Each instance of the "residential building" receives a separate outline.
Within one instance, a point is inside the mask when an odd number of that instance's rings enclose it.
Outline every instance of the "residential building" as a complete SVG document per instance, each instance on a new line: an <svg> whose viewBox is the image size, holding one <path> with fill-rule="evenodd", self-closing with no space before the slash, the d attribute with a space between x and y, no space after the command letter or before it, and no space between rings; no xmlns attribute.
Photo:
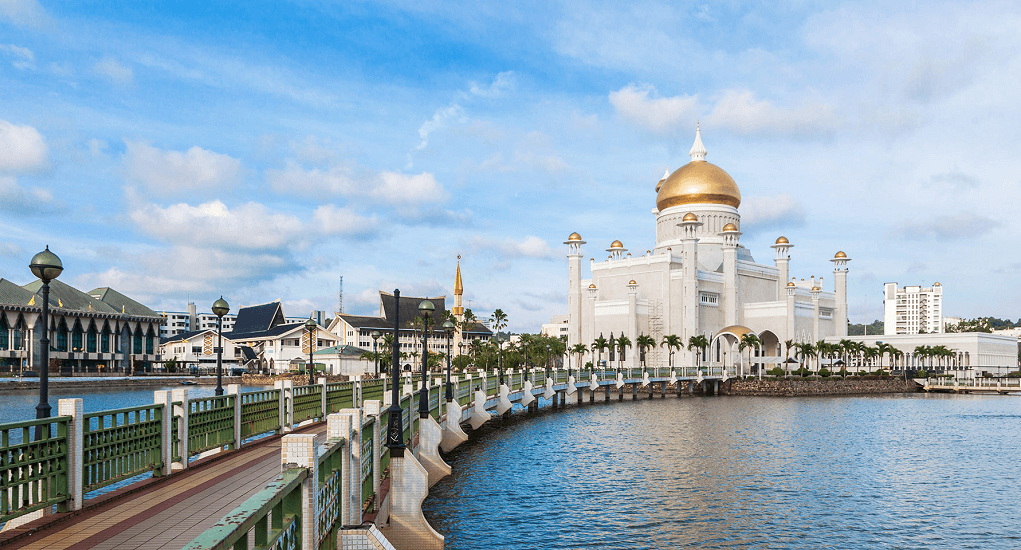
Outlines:
<svg viewBox="0 0 1021 550"><path fill-rule="evenodd" d="M943 315L942 286L938 281L932 287L910 286L899 288L896 282L884 284L884 335L928 333L926 334L944 333Z"/></svg>
<svg viewBox="0 0 1021 550"><path fill-rule="evenodd" d="M195 303L189 301L186 312L170 312L164 311L160 313L166 320L160 331L160 337L164 339L181 335L185 333L217 328L217 316L211 313L198 313ZM233 314L228 314L223 317L223 332L231 331L237 316Z"/></svg>
<svg viewBox="0 0 1021 550"><path fill-rule="evenodd" d="M551 318L550 323L542 324L540 333L545 336L556 337L562 336L566 338L569 333L569 315L556 315Z"/></svg>
<svg viewBox="0 0 1021 550"><path fill-rule="evenodd" d="M217 356L216 352L218 331L214 328L207 328L201 330L184 333L162 340L160 347L161 355L164 362L175 360L179 371L187 371L194 367L204 374L215 368ZM231 339L224 337L222 341L223 352L222 361L224 368L250 367L254 370L258 370L258 366L251 362L257 357L251 347L236 345Z"/></svg>
<svg viewBox="0 0 1021 550"><path fill-rule="evenodd" d="M313 339L305 327L306 318L300 321L288 322L285 317L282 306L278 300L264 304L243 307L238 310L237 317L231 332L223 334L236 345L252 348L256 359L256 365L259 370L277 373L299 368L308 363L309 354L317 350L334 346L340 343L340 337L318 324Z"/></svg>

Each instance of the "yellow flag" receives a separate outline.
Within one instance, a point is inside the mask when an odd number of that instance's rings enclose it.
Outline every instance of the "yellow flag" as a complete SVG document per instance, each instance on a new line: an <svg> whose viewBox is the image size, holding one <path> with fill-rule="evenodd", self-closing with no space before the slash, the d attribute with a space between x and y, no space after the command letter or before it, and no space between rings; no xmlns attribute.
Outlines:
<svg viewBox="0 0 1021 550"><path fill-rule="evenodd" d="M58 296L58 303L59 307L63 307L62 301L61 301Z"/></svg>
<svg viewBox="0 0 1021 550"><path fill-rule="evenodd" d="M30 300L27 305L35 305L35 297L34 294Z"/></svg>

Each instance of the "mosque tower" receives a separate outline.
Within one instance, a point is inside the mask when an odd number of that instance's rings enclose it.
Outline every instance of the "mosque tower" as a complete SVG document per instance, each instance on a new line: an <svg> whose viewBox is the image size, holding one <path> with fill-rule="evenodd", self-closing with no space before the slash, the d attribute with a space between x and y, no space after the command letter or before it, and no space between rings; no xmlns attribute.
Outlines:
<svg viewBox="0 0 1021 550"><path fill-rule="evenodd" d="M585 244L579 233L573 232L564 243L569 246L568 261L569 268L568 279L568 325L569 329L567 346L569 348L579 343L588 344L582 340L581 327L582 321L581 261L582 257L581 246Z"/></svg>
<svg viewBox="0 0 1021 550"><path fill-rule="evenodd" d="M460 255L458 255L457 265L454 286L454 305L451 311L460 327L464 320L464 309L462 305L463 293L463 287L459 263ZM463 328L455 333L455 337L452 344L454 349L459 349L459 345L463 340L462 332L465 330ZM452 353L454 350L448 350L448 353Z"/></svg>

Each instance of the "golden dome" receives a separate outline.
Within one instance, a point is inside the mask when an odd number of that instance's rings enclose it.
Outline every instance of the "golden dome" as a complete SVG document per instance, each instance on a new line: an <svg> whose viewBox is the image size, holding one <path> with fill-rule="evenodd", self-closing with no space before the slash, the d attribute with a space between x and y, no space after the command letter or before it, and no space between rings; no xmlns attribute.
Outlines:
<svg viewBox="0 0 1021 550"><path fill-rule="evenodd" d="M796 286L794 282L792 281L787 283L787 287L794 287Z"/></svg>
<svg viewBox="0 0 1021 550"><path fill-rule="evenodd" d="M834 258L847 258L847 257L846 253L842 251L838 251L835 255Z"/></svg>
<svg viewBox="0 0 1021 550"><path fill-rule="evenodd" d="M595 289L597 288L595 284L593 283L591 284L590 284L588 288L591 289Z"/></svg>
<svg viewBox="0 0 1021 550"><path fill-rule="evenodd" d="M813 286L812 289L812 291L821 291L821 288L817 286Z"/></svg>
<svg viewBox="0 0 1021 550"><path fill-rule="evenodd" d="M611 243L610 249L611 248L623 248L623 245L621 241L617 240L616 240Z"/></svg>
<svg viewBox="0 0 1021 550"><path fill-rule="evenodd" d="M568 241L580 241L583 239L582 238L579 233L575 232L569 236Z"/></svg>
<svg viewBox="0 0 1021 550"><path fill-rule="evenodd" d="M730 231L737 231L738 229L736 225L732 223L727 223L723 228L724 233L725 232Z"/></svg>
<svg viewBox="0 0 1021 550"><path fill-rule="evenodd" d="M936 282L935 281L934 286L941 286L941 283L940 282Z"/></svg>
<svg viewBox="0 0 1021 550"><path fill-rule="evenodd" d="M683 217L682 221L685 222L691 222L698 221L697 217L694 213L690 212Z"/></svg>
<svg viewBox="0 0 1021 550"><path fill-rule="evenodd" d="M637 285L637 284L636 280L632 279L633 280L630 280L628 284L631 285Z"/></svg>
<svg viewBox="0 0 1021 550"><path fill-rule="evenodd" d="M784 236L781 235L781 236L776 239L775 244L789 244L789 240Z"/></svg>
<svg viewBox="0 0 1021 550"><path fill-rule="evenodd" d="M700 203L723 204L737 208L742 200L738 186L731 176L714 164L702 160L689 162L672 173L661 185L657 195L657 208L661 211L673 206Z"/></svg>

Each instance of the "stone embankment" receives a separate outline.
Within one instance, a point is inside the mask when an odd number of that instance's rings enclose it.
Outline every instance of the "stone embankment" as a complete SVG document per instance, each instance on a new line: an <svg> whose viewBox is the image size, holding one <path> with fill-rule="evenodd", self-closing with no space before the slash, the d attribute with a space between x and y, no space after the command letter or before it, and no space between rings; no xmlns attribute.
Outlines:
<svg viewBox="0 0 1021 550"><path fill-rule="evenodd" d="M787 379L732 379L723 384L720 393L724 395L745 396L810 396L900 393L921 391L920 386L914 381L896 377L862 377L850 376L845 378L833 377L814 379L791 378Z"/></svg>

